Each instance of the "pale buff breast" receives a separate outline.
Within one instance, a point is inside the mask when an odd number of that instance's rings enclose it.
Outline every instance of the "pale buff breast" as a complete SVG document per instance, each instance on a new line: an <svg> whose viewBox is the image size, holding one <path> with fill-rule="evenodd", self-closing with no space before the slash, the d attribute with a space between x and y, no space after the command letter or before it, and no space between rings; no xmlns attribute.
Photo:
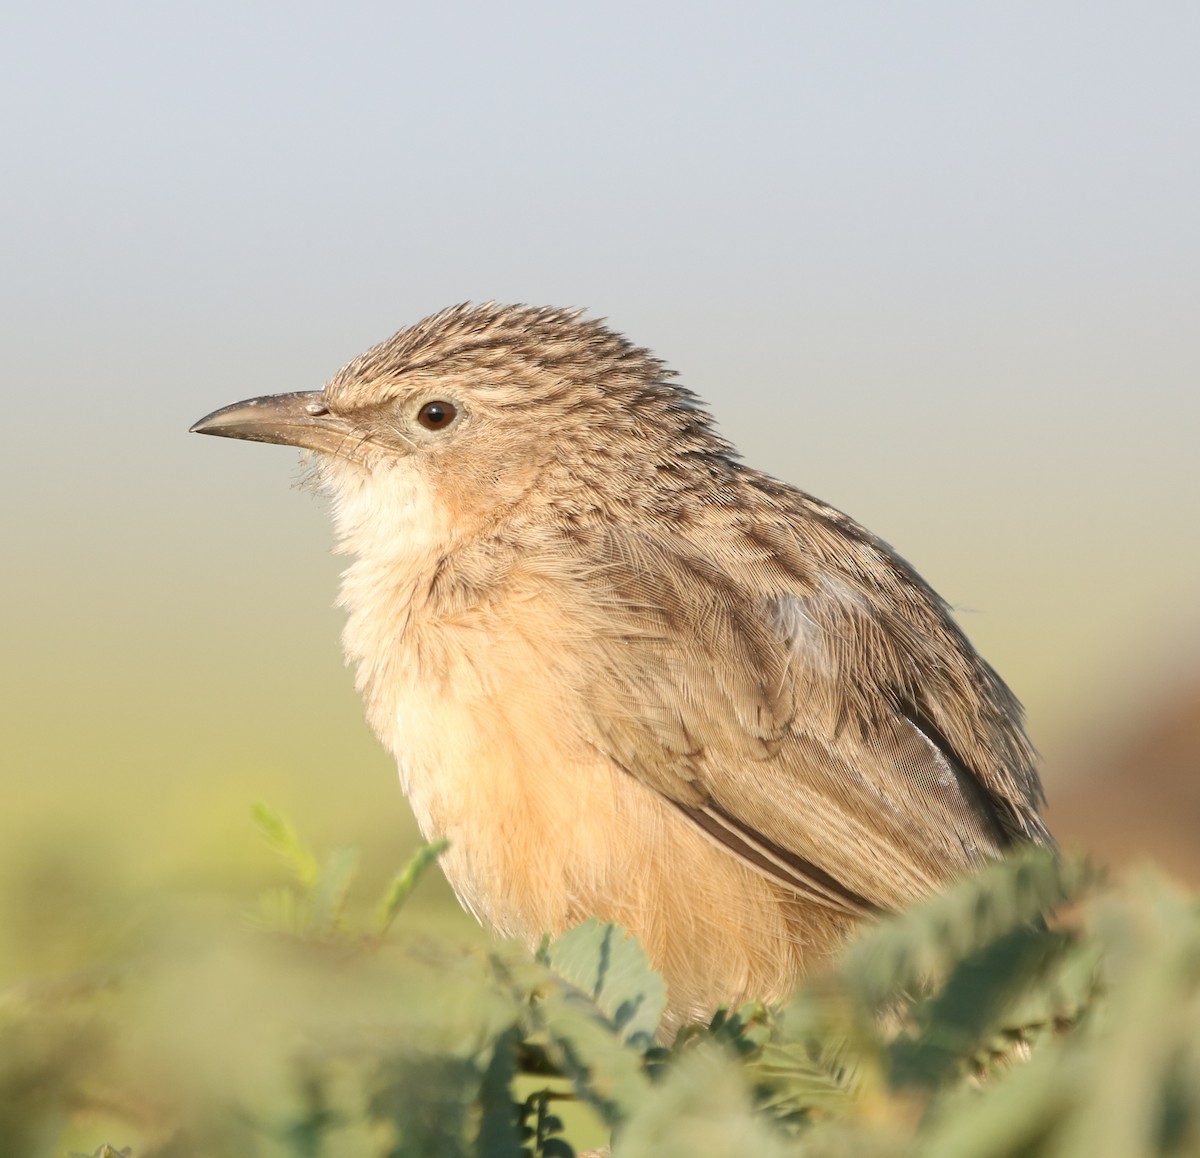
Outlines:
<svg viewBox="0 0 1200 1158"><path fill-rule="evenodd" d="M580 738L583 709L574 690L572 630L534 590L515 590L508 602L446 616L420 602L421 580L384 598L361 560L348 572L343 600L352 610L345 637L347 653L356 663L371 725L398 761L404 788L424 836L450 839L441 865L462 903L487 927L535 946L545 931L556 935L591 916L619 922L639 936L669 984L671 1025L712 1013L714 993L730 1004L751 996L777 998L791 989L804 965L828 952L846 930L842 920L807 909L803 917L790 894L715 844L669 803Z"/></svg>

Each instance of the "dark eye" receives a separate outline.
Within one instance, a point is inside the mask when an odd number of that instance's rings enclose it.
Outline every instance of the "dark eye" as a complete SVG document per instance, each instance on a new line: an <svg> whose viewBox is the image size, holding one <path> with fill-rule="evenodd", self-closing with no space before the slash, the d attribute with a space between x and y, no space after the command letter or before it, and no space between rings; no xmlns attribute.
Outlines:
<svg viewBox="0 0 1200 1158"><path fill-rule="evenodd" d="M442 400L426 402L418 412L417 419L420 424L427 429L433 431L443 430L451 424L457 416L457 409L452 403Z"/></svg>

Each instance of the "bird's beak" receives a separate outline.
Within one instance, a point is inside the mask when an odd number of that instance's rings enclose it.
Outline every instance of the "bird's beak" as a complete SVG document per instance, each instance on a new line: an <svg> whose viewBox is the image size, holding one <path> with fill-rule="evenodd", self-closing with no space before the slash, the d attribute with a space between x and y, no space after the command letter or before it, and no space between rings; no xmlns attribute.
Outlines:
<svg viewBox="0 0 1200 1158"><path fill-rule="evenodd" d="M348 423L330 413L319 390L253 398L226 406L209 414L190 427L190 432L268 443L282 444L331 453L344 453L353 433Z"/></svg>

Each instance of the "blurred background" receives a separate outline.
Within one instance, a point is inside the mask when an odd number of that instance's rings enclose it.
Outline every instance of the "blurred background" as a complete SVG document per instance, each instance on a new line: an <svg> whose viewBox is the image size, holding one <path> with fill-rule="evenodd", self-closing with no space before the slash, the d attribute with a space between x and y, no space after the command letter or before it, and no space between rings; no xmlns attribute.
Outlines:
<svg viewBox="0 0 1200 1158"><path fill-rule="evenodd" d="M0 262L4 325L3 805L0 809L0 979L76 965L153 904L239 902L279 873L249 824L251 802L267 798L317 846L360 845L368 883L381 884L417 841L391 762L368 733L338 646L337 559L321 501L297 489L293 451L188 436L187 426L212 408L254 394L317 388L351 355L442 306L467 299L584 306L668 360L710 404L748 460L844 509L895 545L958 609L969 635L1025 701L1059 837L1115 862L1151 858L1200 883L1200 454L1200 69L1200 8L1190 3L605 3L88 4L48 2L9 8L0 39L4 183ZM439 882L421 888L423 918L475 936Z"/></svg>

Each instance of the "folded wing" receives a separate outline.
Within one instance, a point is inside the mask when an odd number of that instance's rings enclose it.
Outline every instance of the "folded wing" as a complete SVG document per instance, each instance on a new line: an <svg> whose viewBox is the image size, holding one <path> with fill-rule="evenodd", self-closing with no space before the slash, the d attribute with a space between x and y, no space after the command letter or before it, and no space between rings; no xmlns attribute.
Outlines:
<svg viewBox="0 0 1200 1158"><path fill-rule="evenodd" d="M802 551L791 526L788 518L701 550L683 537L609 528L587 546L592 643L603 661L588 674L589 740L625 771L653 787L733 854L819 905L856 915L897 907L1020 839L1049 840L1037 814L1039 789L1016 701L956 628L937 596L883 545L845 520L860 537L847 537L845 526L830 526Z"/></svg>

